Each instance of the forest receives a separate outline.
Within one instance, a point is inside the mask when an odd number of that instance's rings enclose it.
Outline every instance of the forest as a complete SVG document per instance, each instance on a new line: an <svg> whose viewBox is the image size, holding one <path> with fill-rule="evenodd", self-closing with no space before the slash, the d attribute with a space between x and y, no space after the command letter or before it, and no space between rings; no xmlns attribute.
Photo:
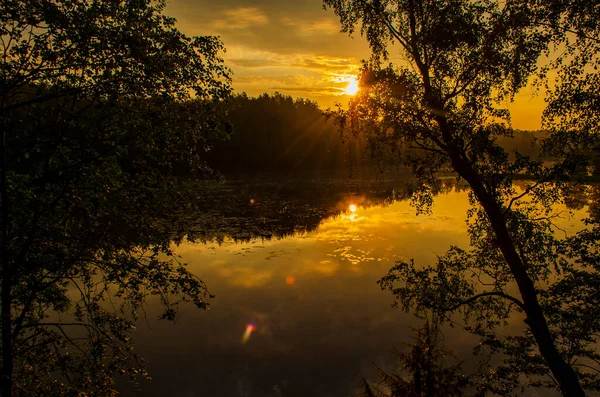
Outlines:
<svg viewBox="0 0 600 397"><path fill-rule="evenodd" d="M333 119L316 102L301 98L296 99L279 93L261 95L257 97L249 97L243 93L235 95L223 105L224 118L231 126L230 134L222 141L216 142L207 155L207 163L212 167L230 177L237 176L242 172L247 176L257 176L267 172L288 172L310 176L345 176L349 175L360 176L364 175L375 176L379 173L391 172L400 164L396 156L389 152L385 157L379 153L375 156L367 140L360 137L342 137ZM501 137L497 143L513 157L517 151L523 155L541 158L536 142L547 135L540 131L515 130L513 137Z"/></svg>
<svg viewBox="0 0 600 397"><path fill-rule="evenodd" d="M347 168L348 146L341 141L339 133L332 120L328 120L323 112L315 102L274 93L273 95L264 94L253 99L244 94L234 96L227 106L227 120L232 124L232 133L227 141L218 144L211 150L208 162L216 169L226 173L243 170L254 171L272 171L279 170L296 171L305 170L312 171Z"/></svg>

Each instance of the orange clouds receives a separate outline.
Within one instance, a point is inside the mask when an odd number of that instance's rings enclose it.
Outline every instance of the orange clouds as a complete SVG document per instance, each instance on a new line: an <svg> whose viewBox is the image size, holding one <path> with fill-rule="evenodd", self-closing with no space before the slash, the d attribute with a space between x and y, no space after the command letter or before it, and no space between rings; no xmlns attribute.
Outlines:
<svg viewBox="0 0 600 397"><path fill-rule="evenodd" d="M201 0L169 0L166 13L178 19L177 27L185 33L191 35L219 35L227 48L224 58L234 73L233 87L238 92L246 92L252 96L267 92L271 93L277 91L297 97L304 97L316 101L323 107L333 106L335 102L345 101L344 92L348 79L358 73L360 60L369 56L369 50L365 40L353 39L339 32L340 26L337 17L332 13L323 10L321 0L287 0L274 7L272 2L264 0L253 1L249 8L247 0L221 0L217 1Z"/></svg>
<svg viewBox="0 0 600 397"><path fill-rule="evenodd" d="M269 22L269 18L259 9L255 7L242 7L223 11L211 25L216 31L223 30L228 30L247 29L253 26L258 26L266 24Z"/></svg>

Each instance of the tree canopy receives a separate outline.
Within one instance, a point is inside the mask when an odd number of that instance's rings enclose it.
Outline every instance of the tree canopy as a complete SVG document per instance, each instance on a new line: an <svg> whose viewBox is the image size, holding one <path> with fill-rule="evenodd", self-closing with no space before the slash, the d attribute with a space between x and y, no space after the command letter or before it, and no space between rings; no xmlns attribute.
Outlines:
<svg viewBox="0 0 600 397"><path fill-rule="evenodd" d="M166 218L188 206L193 195L188 181L213 176L213 171L205 164L205 153L216 141L227 137L228 126L216 108L230 93L230 73L219 54L225 49L216 37L187 37L174 27L175 19L163 16L164 1L39 0L35 1L6 0L0 4L0 146L0 227L2 364L1 395L115 395L112 375L126 374L133 378L142 374L141 360L133 352L129 334L138 310L149 295L158 295L165 307L164 318L173 319L177 302L184 300L206 309L209 295L202 281L191 275L170 251L171 232Z"/></svg>
<svg viewBox="0 0 600 397"><path fill-rule="evenodd" d="M394 293L400 305L419 314L432 309L454 322L463 313L463 327L482 337L482 342L503 353L503 363L488 387L496 393L509 395L519 384L558 387L565 396L584 396L583 388L597 390L597 309L599 303L591 291L597 291L597 225L592 221L582 232L561 240L554 222L571 182L587 178L598 141L597 70L600 31L597 18L599 2L568 1L370 0L323 0L340 17L343 32L359 31L368 39L374 56L364 64L360 83L361 91L350 103L349 111L340 111L338 120L344 134L366 136L375 150L395 153L420 179L420 187L413 196L420 210L427 210L432 201L430 190L439 183L439 171L451 170L470 186L473 209L468 213L471 248L453 247L432 266L421 266L412 262L398 262L379 283ZM550 164L523 152L510 156L499 142L515 134L505 104L530 83L548 94L544 122L548 135L540 140L544 155L556 159ZM500 337L499 327L516 316L515 312L524 313L523 334ZM517 188L513 181L527 176L530 180L524 188ZM392 62L392 51L400 53L401 61Z"/></svg>

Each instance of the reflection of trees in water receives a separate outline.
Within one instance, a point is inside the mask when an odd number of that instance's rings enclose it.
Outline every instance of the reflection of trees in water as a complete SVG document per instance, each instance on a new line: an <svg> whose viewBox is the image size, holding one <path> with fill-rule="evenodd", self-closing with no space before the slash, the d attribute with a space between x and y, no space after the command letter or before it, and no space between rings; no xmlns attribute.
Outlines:
<svg viewBox="0 0 600 397"><path fill-rule="evenodd" d="M383 205L393 197L393 188L386 183L371 183L317 182L270 182L256 183L239 181L220 185L212 185L202 190L196 210L191 219L191 237L202 242L211 241L222 242L226 237L238 241L247 241L253 239L283 238L298 233L314 231L323 220L346 211L352 202L364 206Z"/></svg>
<svg viewBox="0 0 600 397"><path fill-rule="evenodd" d="M565 203L568 208L574 210L583 210L587 205L590 218L600 222L600 185L596 184L592 185L572 184L567 186L565 197Z"/></svg>
<svg viewBox="0 0 600 397"><path fill-rule="evenodd" d="M407 200L410 196L412 189L410 181L297 180L299 181L234 181L223 184L204 184L198 188L198 200L183 221L175 217L169 226L177 230L179 238L187 234L191 239L203 242L214 241L221 243L226 237L237 241L248 241L254 239L284 238L295 234L314 231L324 219L346 212L351 204L364 208L389 204L397 200ZM455 178L446 178L437 186L431 188L436 193L447 193L457 188Z"/></svg>
<svg viewBox="0 0 600 397"><path fill-rule="evenodd" d="M600 184L591 184L569 183L563 186L563 195L564 203L568 209L578 211L586 209L591 219L600 220ZM515 181L514 185L523 191L530 182L526 180Z"/></svg>
<svg viewBox="0 0 600 397"><path fill-rule="evenodd" d="M170 217L166 217L165 229L174 234L176 242L186 236L195 241L204 242L214 241L220 243L229 238L235 241L249 241L255 239L283 238L300 233L313 232L326 219L347 212L351 203L363 208L388 205L396 201L408 200L415 190L411 180L357 181L341 180L240 180L223 183L205 182L197 188L197 201L183 211L177 210ZM600 185L591 185L569 184L565 190L565 203L568 208L574 210L583 210L587 205L591 219L600 219ZM439 184L430 188L434 194L445 194L455 191L464 191L466 186L458 185L454 177L441 178Z"/></svg>
<svg viewBox="0 0 600 397"><path fill-rule="evenodd" d="M456 363L456 358L444 348L443 335L440 330L438 321L434 319L426 322L419 329L413 329L412 343L408 345L406 349L393 352L396 359L397 369L393 371L387 371L378 367L378 381L374 383L370 382L363 378L360 391L356 397L394 397L398 396L407 397L443 397L464 396L467 387L473 380L462 374L461 363Z"/></svg>

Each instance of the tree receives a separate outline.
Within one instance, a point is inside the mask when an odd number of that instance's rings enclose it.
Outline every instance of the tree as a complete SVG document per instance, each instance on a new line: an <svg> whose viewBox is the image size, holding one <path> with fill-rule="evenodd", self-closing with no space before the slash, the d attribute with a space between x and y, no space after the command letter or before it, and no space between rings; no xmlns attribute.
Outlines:
<svg viewBox="0 0 600 397"><path fill-rule="evenodd" d="M324 0L325 5L334 9L345 32L352 33L357 25L370 43L374 57L362 67L361 92L351 101L348 112L338 112L340 126L346 134L365 134L375 147L406 154L402 159L421 181L414 198L420 210L426 210L432 199L430 189L438 183L437 171L452 170L470 186L470 251L454 247L433 266L421 268L410 262L399 262L380 283L395 294L398 304L418 312L431 309L451 319L453 313L462 312L468 329L482 337L485 342L506 354L506 368L531 376L531 384L540 386L539 376L548 374L565 396L584 396L582 385L595 389L596 368L589 369L596 357L594 347L599 323L588 303L576 310L584 298L598 303L590 291L597 290L597 232L583 232L569 239L559 241L553 221L557 215L553 205L562 201L569 182L587 175L590 142L597 142L596 70L588 67L598 64L598 20L587 15L597 15L598 2L561 1L545 2L526 1L410 0ZM545 118L550 137L541 140L546 156L551 155L557 160L550 166L517 152L512 159L497 142L503 137L513 135L509 111L501 106L512 99L532 79L549 91ZM502 339L493 331L509 319L514 311L525 313L523 337ZM512 181L526 174L531 180L524 189L517 189ZM392 43L400 52L402 62L388 62ZM548 79L550 69L558 72L555 84ZM577 100L578 107L568 108L572 100ZM404 146L416 151L403 152Z"/></svg>
<svg viewBox="0 0 600 397"><path fill-rule="evenodd" d="M149 296L158 296L165 306L164 318L173 319L178 301L184 300L206 309L209 295L203 282L190 274L170 251L171 232L168 218L193 204L191 184L196 178L214 175L202 158L214 141L226 137L227 126L214 108L230 91L229 71L218 54L224 49L216 37L187 37L173 27L176 20L162 15L165 1L40 0L36 1L7 0L0 3L0 133L0 181L1 395L114 395L113 374L141 375L140 358L133 353L129 334L138 311Z"/></svg>

